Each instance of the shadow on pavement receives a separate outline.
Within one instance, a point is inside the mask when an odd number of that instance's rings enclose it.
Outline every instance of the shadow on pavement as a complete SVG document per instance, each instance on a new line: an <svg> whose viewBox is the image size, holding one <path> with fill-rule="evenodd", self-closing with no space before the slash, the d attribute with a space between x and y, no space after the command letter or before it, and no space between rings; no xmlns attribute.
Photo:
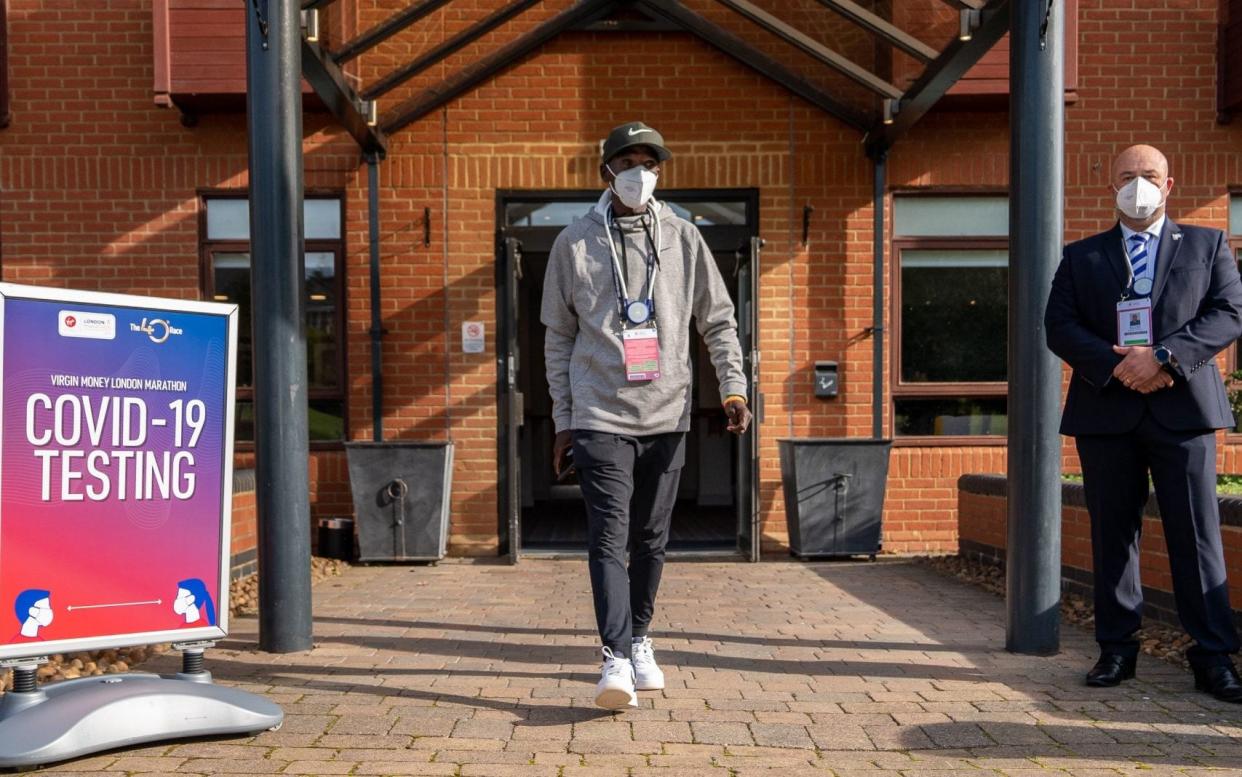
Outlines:
<svg viewBox="0 0 1242 777"><path fill-rule="evenodd" d="M669 629L659 632L662 637L683 640L777 647L832 649L915 650L922 652L936 652L945 651L959 653L990 651L990 646L982 643L974 644L939 645L926 643L788 638L732 633L709 633ZM316 623L402 628L439 631L514 635L581 637L595 637L595 630L563 628L548 629L508 625L491 625L415 620L411 621L385 620L374 620L333 616L315 617Z"/></svg>

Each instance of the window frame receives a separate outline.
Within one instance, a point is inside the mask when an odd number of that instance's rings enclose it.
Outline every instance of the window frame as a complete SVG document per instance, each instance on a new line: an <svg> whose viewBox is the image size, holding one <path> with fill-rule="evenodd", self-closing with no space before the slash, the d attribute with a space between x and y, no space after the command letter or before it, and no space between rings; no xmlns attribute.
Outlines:
<svg viewBox="0 0 1242 777"><path fill-rule="evenodd" d="M1232 207L1234 198L1242 198L1242 187L1232 185L1227 191L1225 235L1231 252L1241 273L1242 271L1242 224L1232 225ZM1222 379L1225 384L1225 391L1229 392L1229 375L1236 370L1242 368L1242 339L1238 339L1232 346L1225 349L1223 353L1223 372ZM1234 443L1242 441L1242 428L1236 425L1234 429L1225 429L1226 439ZM1242 426L1242 417L1237 422Z"/></svg>
<svg viewBox="0 0 1242 777"><path fill-rule="evenodd" d="M1240 272L1242 272L1242 229L1242 224L1233 225L1232 220L1233 202L1235 198L1242 199L1242 186L1229 186L1226 193L1226 214L1224 231L1229 246ZM1242 339L1238 339L1233 346L1225 349L1222 360L1226 379L1228 374L1242 367L1242 358L1238 358L1242 350ZM1238 435L1242 433L1230 431L1230 434Z"/></svg>
<svg viewBox="0 0 1242 777"><path fill-rule="evenodd" d="M1224 354L1223 365L1226 375L1242 367L1242 358L1238 357L1242 349L1242 339L1238 339L1231 348L1227 348ZM1241 274L1242 272L1242 234L1234 235L1226 231L1227 242Z"/></svg>
<svg viewBox="0 0 1242 777"><path fill-rule="evenodd" d="M916 447L1002 446L1007 444L1007 435L899 435L896 428L897 419L896 406L899 399L981 398L987 399L1008 398L1008 381L907 382L902 377L902 253L909 250L1001 250L1010 253L1009 236L903 236L896 233L895 218L890 218L890 286L891 292L890 315L890 383L888 407L888 420L894 445ZM895 215L897 198L928 197L942 199L974 197L1009 197L1008 190L990 189L893 191L890 196L890 213Z"/></svg>
<svg viewBox="0 0 1242 777"><path fill-rule="evenodd" d="M350 439L350 412L348 366L348 305L345 275L347 256L345 241L346 229L346 194L339 190L316 189L304 191L304 199L337 199L340 207L341 237L336 239L318 239L304 240L303 253L331 253L334 257L334 282L337 299L335 322L338 332L336 362L339 385L333 389L308 387L307 400L340 400L342 407L343 436L338 440L309 440L312 450L343 450L345 442ZM214 301L213 256L220 253L245 253L252 256L251 240L208 240L207 235L207 201L212 200L248 200L248 191L229 189L200 189L198 193L199 288L204 300ZM243 386L235 385L235 402L254 402L254 386ZM234 446L240 451L253 451L255 441L237 439Z"/></svg>

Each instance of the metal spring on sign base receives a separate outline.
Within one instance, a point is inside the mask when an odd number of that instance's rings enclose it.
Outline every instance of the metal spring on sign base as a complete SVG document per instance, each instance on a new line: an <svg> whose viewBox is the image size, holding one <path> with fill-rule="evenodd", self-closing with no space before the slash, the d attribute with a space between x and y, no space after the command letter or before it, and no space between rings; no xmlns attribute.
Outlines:
<svg viewBox="0 0 1242 777"><path fill-rule="evenodd" d="M37 690L37 667L20 666L13 669L13 687L12 692L17 693L31 693Z"/></svg>
<svg viewBox="0 0 1242 777"><path fill-rule="evenodd" d="M204 672L204 651L186 650L182 652L183 663L182 670L182 674L196 674Z"/></svg>

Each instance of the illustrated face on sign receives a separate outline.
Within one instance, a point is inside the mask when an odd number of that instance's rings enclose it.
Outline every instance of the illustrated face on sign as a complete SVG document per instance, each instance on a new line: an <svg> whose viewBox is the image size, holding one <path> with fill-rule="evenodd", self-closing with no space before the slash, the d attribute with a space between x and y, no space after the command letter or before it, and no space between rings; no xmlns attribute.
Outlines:
<svg viewBox="0 0 1242 777"><path fill-rule="evenodd" d="M202 580L195 578L179 581L176 598L173 604L173 609L175 613L184 617L184 623L197 623L201 618L206 620L206 625L216 625L216 616L213 602Z"/></svg>
<svg viewBox="0 0 1242 777"><path fill-rule="evenodd" d="M173 609L176 614L183 615L186 623L191 623L195 622L200 618L198 608L194 605L195 600L193 595L186 588L178 588L177 596L173 604Z"/></svg>
<svg viewBox="0 0 1242 777"><path fill-rule="evenodd" d="M21 635L28 637L33 637L37 635L39 629L52 623L54 616L50 600L50 592L42 589L27 589L17 596L15 602L15 614L21 626Z"/></svg>
<svg viewBox="0 0 1242 777"><path fill-rule="evenodd" d="M37 601L30 611L31 616L39 626L44 627L50 625L55 617L50 602L50 598L46 597Z"/></svg>

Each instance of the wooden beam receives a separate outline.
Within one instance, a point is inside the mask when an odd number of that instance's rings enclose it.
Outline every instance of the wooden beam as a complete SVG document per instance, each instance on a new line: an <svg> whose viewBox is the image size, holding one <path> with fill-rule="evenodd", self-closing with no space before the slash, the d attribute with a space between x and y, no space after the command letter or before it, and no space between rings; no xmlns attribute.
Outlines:
<svg viewBox="0 0 1242 777"><path fill-rule="evenodd" d="M453 75L436 85L428 88L401 104L382 124L384 132L390 134L399 130L515 65L532 52L566 30L595 21L614 8L615 0L582 0L477 62L464 66Z"/></svg>
<svg viewBox="0 0 1242 777"><path fill-rule="evenodd" d="M169 0L153 0L153 94L153 100L156 105L165 108L172 107L171 92L171 52L170 7ZM4 19L0 19L0 39L3 38ZM8 0L0 0L0 17L4 14L3 6ZM4 110L0 106L0 121L3 121ZM0 84L4 79L4 75L0 72ZM3 49L3 41L0 40L0 49ZM0 96L0 103L5 99ZM0 59L4 59L1 51Z"/></svg>
<svg viewBox="0 0 1242 777"><path fill-rule="evenodd" d="M432 66L538 2L540 0L521 0L506 3L488 16L399 69L389 74L373 85L363 90L363 96L367 99L372 99L390 91L419 73Z"/></svg>
<svg viewBox="0 0 1242 777"><path fill-rule="evenodd" d="M450 2L452 0L423 0L410 6L344 44L339 50L332 52L331 57L337 64L342 64L353 59Z"/></svg>
<svg viewBox="0 0 1242 777"><path fill-rule="evenodd" d="M899 88L825 46L746 0L717 0L730 8L824 64L834 69L864 87L884 97L895 99L903 95Z"/></svg>
<svg viewBox="0 0 1242 777"><path fill-rule="evenodd" d="M382 158L387 152L387 137L378 127L369 126L361 105L362 101L346 80L341 70L325 53L317 43L312 43L302 38L302 73L325 105L341 125L355 140L364 152L376 153Z"/></svg>
<svg viewBox="0 0 1242 777"><path fill-rule="evenodd" d="M928 67L900 99L897 112L891 124L880 124L867 134L867 151L869 155L884 153L891 147L898 137L919 121L936 102L1008 32L1011 0L992 0L980 11L981 24L968 42L954 39Z"/></svg>
<svg viewBox="0 0 1242 777"><path fill-rule="evenodd" d="M8 73L7 24L8 0L0 0L0 129L8 126L11 120Z"/></svg>
<svg viewBox="0 0 1242 777"><path fill-rule="evenodd" d="M639 0L639 4L649 11L670 20L714 47L852 127L864 131L875 121L864 112L842 102L818 86L793 72L732 34L685 6L678 0Z"/></svg>
<svg viewBox="0 0 1242 777"><path fill-rule="evenodd" d="M923 63L928 63L934 60L939 52L891 24L886 20L874 14L850 0L817 0L823 5L870 31Z"/></svg>

